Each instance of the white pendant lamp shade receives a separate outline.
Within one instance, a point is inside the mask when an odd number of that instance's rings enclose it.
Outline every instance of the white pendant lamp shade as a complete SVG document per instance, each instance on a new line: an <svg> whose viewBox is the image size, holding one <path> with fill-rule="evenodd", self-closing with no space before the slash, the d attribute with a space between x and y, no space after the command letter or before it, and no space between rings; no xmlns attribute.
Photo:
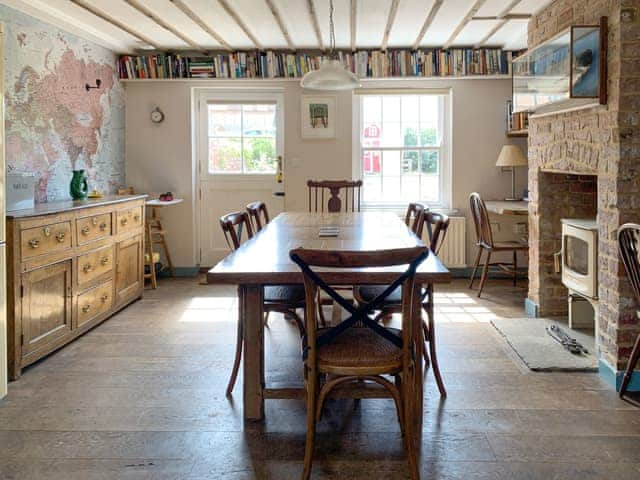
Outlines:
<svg viewBox="0 0 640 480"><path fill-rule="evenodd" d="M306 89L323 90L351 90L361 86L360 82L357 76L348 70L336 59L328 59L321 62L319 70L307 72L301 81L301 86Z"/></svg>

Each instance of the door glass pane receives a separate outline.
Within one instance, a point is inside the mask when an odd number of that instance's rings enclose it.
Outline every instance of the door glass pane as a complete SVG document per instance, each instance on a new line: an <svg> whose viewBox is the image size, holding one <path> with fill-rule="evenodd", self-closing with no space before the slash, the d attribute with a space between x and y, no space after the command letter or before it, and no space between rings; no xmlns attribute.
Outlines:
<svg viewBox="0 0 640 480"><path fill-rule="evenodd" d="M239 137L241 134L241 112L242 106L237 104L208 104L208 135L211 137Z"/></svg>
<svg viewBox="0 0 640 480"><path fill-rule="evenodd" d="M208 167L209 173L242 173L242 143L241 138L209 138L209 158Z"/></svg>
<svg viewBox="0 0 640 480"><path fill-rule="evenodd" d="M276 142L275 137L245 137L243 140L243 153L245 168L245 173L268 173L275 172L276 168Z"/></svg>
<svg viewBox="0 0 640 480"><path fill-rule="evenodd" d="M242 106L243 112L243 135L252 137L257 136L270 136L275 138L276 132L276 104L248 104Z"/></svg>

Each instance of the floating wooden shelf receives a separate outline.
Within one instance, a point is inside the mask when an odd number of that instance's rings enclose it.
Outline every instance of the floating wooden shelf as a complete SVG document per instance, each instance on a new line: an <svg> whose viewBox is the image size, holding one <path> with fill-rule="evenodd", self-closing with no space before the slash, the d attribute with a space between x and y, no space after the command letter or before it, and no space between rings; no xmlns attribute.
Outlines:
<svg viewBox="0 0 640 480"><path fill-rule="evenodd" d="M506 136L509 137L528 137L528 130L512 130L506 132Z"/></svg>

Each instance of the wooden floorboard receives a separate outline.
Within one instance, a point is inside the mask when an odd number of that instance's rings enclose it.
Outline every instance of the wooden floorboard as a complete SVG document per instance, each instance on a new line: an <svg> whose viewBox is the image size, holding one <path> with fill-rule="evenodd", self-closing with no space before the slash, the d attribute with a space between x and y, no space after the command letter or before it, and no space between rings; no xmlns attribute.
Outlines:
<svg viewBox="0 0 640 480"><path fill-rule="evenodd" d="M300 399L266 400L266 422L243 425L240 382L231 401L223 395L233 356L237 301L234 289L199 285L197 279L162 279L157 290L144 292L146 297L55 354L25 370L22 379L9 385L9 395L0 402L0 479L22 480L187 479L287 479L300 477L304 447L305 407ZM437 294L436 317L440 365L449 396L442 402L430 371L427 375L421 467L423 479L505 480L594 479L638 480L640 474L640 411L619 399L594 373L531 373L521 366L489 324L492 317L523 317L524 286L513 288L508 281L492 281L480 301L459 281ZM314 466L314 479L404 479L407 475L405 455L393 405L389 399L365 399L358 403L344 399L330 399L320 424ZM267 382L275 386L301 385L300 353L295 326L274 314L265 335Z"/></svg>

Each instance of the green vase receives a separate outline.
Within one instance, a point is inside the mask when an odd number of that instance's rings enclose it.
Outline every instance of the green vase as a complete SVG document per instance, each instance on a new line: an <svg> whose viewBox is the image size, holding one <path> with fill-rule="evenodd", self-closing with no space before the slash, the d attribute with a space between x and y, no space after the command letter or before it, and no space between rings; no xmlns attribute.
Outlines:
<svg viewBox="0 0 640 480"><path fill-rule="evenodd" d="M70 193L71 197L75 200L86 199L88 194L88 179L85 170L73 170L73 174L70 185Z"/></svg>

